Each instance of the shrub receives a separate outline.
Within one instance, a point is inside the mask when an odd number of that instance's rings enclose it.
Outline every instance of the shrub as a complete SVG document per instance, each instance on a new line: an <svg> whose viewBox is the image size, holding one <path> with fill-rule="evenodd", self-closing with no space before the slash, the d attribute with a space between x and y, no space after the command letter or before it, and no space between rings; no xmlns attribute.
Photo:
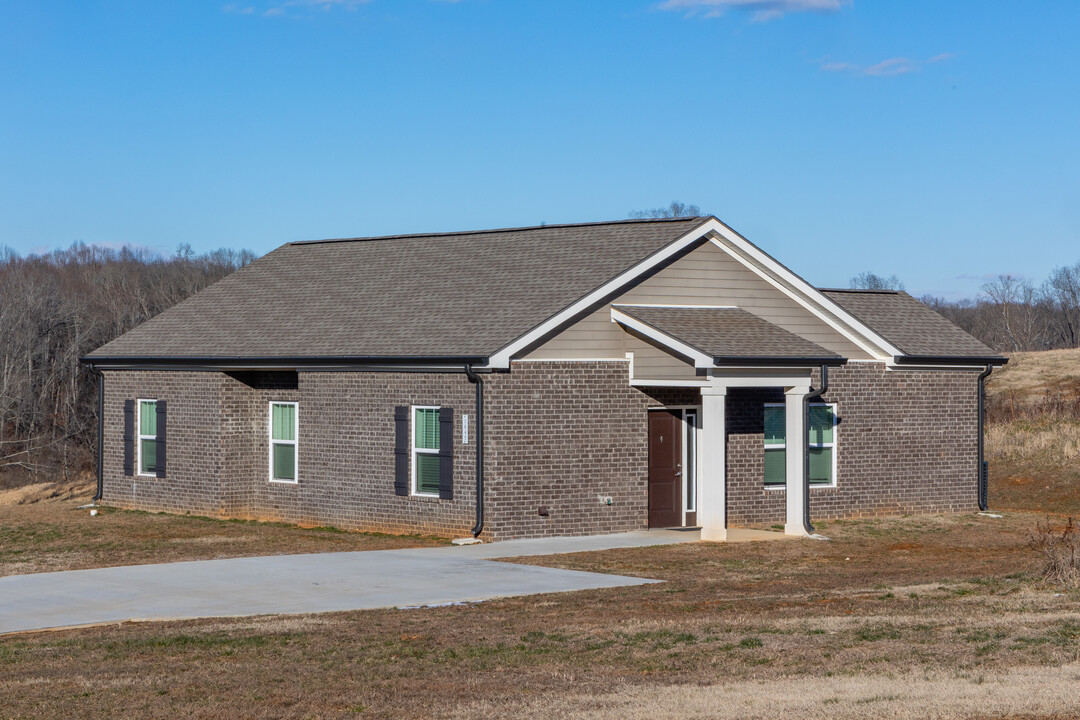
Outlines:
<svg viewBox="0 0 1080 720"><path fill-rule="evenodd" d="M1048 517L1045 524L1038 524L1029 539L1029 547L1039 553L1043 562L1042 577L1048 581L1073 587L1080 586L1080 536L1071 516L1064 527L1059 529L1054 527Z"/></svg>

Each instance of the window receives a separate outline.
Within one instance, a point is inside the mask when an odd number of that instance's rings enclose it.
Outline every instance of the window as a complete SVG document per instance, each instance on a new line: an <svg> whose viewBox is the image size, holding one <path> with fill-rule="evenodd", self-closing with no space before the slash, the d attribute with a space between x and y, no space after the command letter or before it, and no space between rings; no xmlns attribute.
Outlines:
<svg viewBox="0 0 1080 720"><path fill-rule="evenodd" d="M440 434L440 407L431 407L413 406L412 459L412 494L438 496L440 489Z"/></svg>
<svg viewBox="0 0 1080 720"><path fill-rule="evenodd" d="M158 441L157 400L138 400L138 418L137 422L138 430L137 446L138 458L138 474L144 476L157 476L158 465L157 458Z"/></svg>
<svg viewBox="0 0 1080 720"><path fill-rule="evenodd" d="M811 484L830 485L835 483L836 473L836 404L811 403L809 409L809 479ZM764 410L764 446L765 450L764 483L768 486L783 486L786 481L786 412L784 404L766 404Z"/></svg>
<svg viewBox="0 0 1080 720"><path fill-rule="evenodd" d="M298 467L297 446L297 416L298 408L297 403L285 402L270 402L270 481L297 482Z"/></svg>

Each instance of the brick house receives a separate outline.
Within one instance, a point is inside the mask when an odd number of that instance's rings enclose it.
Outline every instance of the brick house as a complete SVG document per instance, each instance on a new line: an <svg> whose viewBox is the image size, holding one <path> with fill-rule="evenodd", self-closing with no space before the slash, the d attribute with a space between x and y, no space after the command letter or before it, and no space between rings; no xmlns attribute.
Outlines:
<svg viewBox="0 0 1080 720"><path fill-rule="evenodd" d="M723 540L729 525L783 523L787 533L804 534L810 519L972 509L986 503L980 426L983 377L1004 359L903 292L818 290L712 216L704 217L289 243L90 354L84 361L100 374L99 499L118 507L456 536L469 532L490 539L616 532L650 527L701 526L703 539Z"/></svg>

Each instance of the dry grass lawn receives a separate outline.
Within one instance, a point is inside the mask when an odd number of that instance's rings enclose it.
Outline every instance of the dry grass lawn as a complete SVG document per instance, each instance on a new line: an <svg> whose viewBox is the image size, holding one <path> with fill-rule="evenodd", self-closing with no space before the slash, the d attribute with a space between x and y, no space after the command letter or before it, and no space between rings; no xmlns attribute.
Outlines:
<svg viewBox="0 0 1080 720"><path fill-rule="evenodd" d="M440 538L345 532L330 528L299 528L288 524L219 520L196 516L145 513L100 508L96 517L78 506L89 503L94 487L87 485L62 490L47 484L10 490L0 500L0 576L109 566L261 555L416 547L447 544Z"/></svg>
<svg viewBox="0 0 1080 720"><path fill-rule="evenodd" d="M527 559L547 565L662 577L661 585L509 599L467 606L114 626L0 637L0 683L5 717L274 718L715 718L885 717L890 718L1075 718L1080 710L1080 592L1040 585L1026 540L1037 516L1010 512L1001 520L972 515L915 517L822 524L832 542L690 544Z"/></svg>

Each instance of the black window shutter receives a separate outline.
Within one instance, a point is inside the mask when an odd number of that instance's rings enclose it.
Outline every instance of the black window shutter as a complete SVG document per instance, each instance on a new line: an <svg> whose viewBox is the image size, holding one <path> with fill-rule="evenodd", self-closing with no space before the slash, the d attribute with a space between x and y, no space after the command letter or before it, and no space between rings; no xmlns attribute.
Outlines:
<svg viewBox="0 0 1080 720"><path fill-rule="evenodd" d="M134 468L135 448L134 444L135 408L135 400L124 400L124 428L123 432L124 452L124 475L129 476L134 475Z"/></svg>
<svg viewBox="0 0 1080 720"><path fill-rule="evenodd" d="M453 409L444 407L439 409L439 437L440 441L439 456L440 469L439 484L439 498L444 499L452 499L453 495Z"/></svg>
<svg viewBox="0 0 1080 720"><path fill-rule="evenodd" d="M156 477L161 478L166 477L166 424L167 420L166 415L167 412L165 400L157 400L156 405L156 417L157 429L156 442L156 462L155 473Z"/></svg>
<svg viewBox="0 0 1080 720"><path fill-rule="evenodd" d="M409 496L409 407L399 406L395 408L395 471L394 490L396 495L403 496Z"/></svg>

